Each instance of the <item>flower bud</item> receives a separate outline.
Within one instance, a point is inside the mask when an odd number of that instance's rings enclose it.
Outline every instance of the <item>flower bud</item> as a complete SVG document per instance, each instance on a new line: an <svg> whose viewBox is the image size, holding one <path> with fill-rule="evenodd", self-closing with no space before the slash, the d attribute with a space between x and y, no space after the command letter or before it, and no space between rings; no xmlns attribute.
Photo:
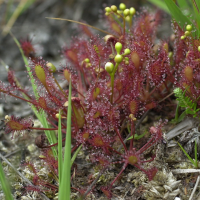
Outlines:
<svg viewBox="0 0 200 200"><path fill-rule="evenodd" d="M55 73L56 72L56 68L52 63L48 62L46 65L51 73Z"/></svg>
<svg viewBox="0 0 200 200"><path fill-rule="evenodd" d="M130 22L131 20L130 16L126 16L125 19L127 22Z"/></svg>
<svg viewBox="0 0 200 200"><path fill-rule="evenodd" d="M122 44L119 42L118 41L115 45L115 48L117 52L117 54L120 54L122 48Z"/></svg>
<svg viewBox="0 0 200 200"><path fill-rule="evenodd" d="M188 36L192 33L190 31L185 31L185 36Z"/></svg>
<svg viewBox="0 0 200 200"><path fill-rule="evenodd" d="M114 59L116 63L121 63L123 59L123 56L118 54L119 55L116 55Z"/></svg>
<svg viewBox="0 0 200 200"><path fill-rule="evenodd" d="M125 10L126 9L126 5L124 3L120 3L119 8L121 10Z"/></svg>
<svg viewBox="0 0 200 200"><path fill-rule="evenodd" d="M192 25L187 25L186 28L187 31L191 31L192 29Z"/></svg>
<svg viewBox="0 0 200 200"><path fill-rule="evenodd" d="M125 9L123 12L124 16L128 16L130 12L129 9Z"/></svg>
<svg viewBox="0 0 200 200"><path fill-rule="evenodd" d="M168 56L170 59L173 55L173 53L171 52L170 53L169 51Z"/></svg>
<svg viewBox="0 0 200 200"><path fill-rule="evenodd" d="M117 12L117 8L114 4L113 6L112 4L111 9L113 12Z"/></svg>
<svg viewBox="0 0 200 200"><path fill-rule="evenodd" d="M183 40L187 37L185 35L183 36L181 36L181 40Z"/></svg>
<svg viewBox="0 0 200 200"><path fill-rule="evenodd" d="M87 63L90 63L89 57L88 59L87 57L84 61Z"/></svg>
<svg viewBox="0 0 200 200"><path fill-rule="evenodd" d="M126 55L130 54L130 48L129 50L128 48L124 50L124 55Z"/></svg>
<svg viewBox="0 0 200 200"><path fill-rule="evenodd" d="M111 8L110 7L106 7L105 10L107 13L111 12Z"/></svg>
<svg viewBox="0 0 200 200"><path fill-rule="evenodd" d="M109 74L113 72L114 67L113 63L109 62L107 62L105 66L105 69Z"/></svg>
<svg viewBox="0 0 200 200"><path fill-rule="evenodd" d="M134 15L136 12L135 8L132 7L128 10L130 11L130 15Z"/></svg>
<svg viewBox="0 0 200 200"><path fill-rule="evenodd" d="M198 46L198 50L200 53L200 46Z"/></svg>

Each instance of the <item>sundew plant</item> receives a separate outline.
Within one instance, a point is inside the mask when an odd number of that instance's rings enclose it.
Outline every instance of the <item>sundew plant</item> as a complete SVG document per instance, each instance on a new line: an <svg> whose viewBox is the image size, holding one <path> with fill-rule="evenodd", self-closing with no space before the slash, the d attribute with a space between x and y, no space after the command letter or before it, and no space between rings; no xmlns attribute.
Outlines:
<svg viewBox="0 0 200 200"><path fill-rule="evenodd" d="M51 63L35 56L35 50L30 41L26 40L21 41L21 47L25 56L29 59L27 64L28 72L36 87L34 96L22 87L16 78L13 71L9 70L8 74L9 86L0 80L0 91L3 96L9 95L23 100L31 105L36 111L36 115L43 114L47 120L42 122L44 128L36 128L31 118L23 119L12 116L5 116L5 133L17 133L35 130L44 130L46 134L41 136L36 140L39 148L45 148L45 154L43 158L50 167L54 175L58 177L58 160L56 147L58 139L51 132L58 129L59 110L61 115L61 131L65 136L67 127L66 123L69 92L68 88L62 88L59 82L55 79L54 73L59 73L63 80L71 81L72 88L71 101L72 114L71 119L71 136L72 140L71 151L72 155L82 144L82 150L87 152L89 160L99 172L112 169L120 165L121 169L112 181L101 187L102 191L108 198L112 198L112 186L128 166L132 166L134 170L141 170L151 182L158 170L154 163L156 152L154 149L148 157L144 156L146 151L150 151L151 147L156 145L164 140L162 128L166 121L159 120L155 126L149 127L149 138L144 141L136 148L134 138L137 128L148 111L162 106L161 102L170 103L169 98L175 87L180 87L199 107L200 79L200 72L199 68L200 60L200 41L192 35L194 28L191 24L186 24L182 30L177 23L173 22L174 35L173 40L173 47L169 48L168 40L157 43L157 29L161 20L161 11L150 13L144 10L139 13L132 7L127 9L125 4L121 3L118 8L114 5L105 8L105 22L108 30L97 29L105 34L103 38L93 33L87 24L80 23L81 30L85 37L74 37L71 46L64 47L62 52L66 59L66 64L61 70L57 71L56 67ZM54 184L48 184L37 175L37 171L30 162L26 164L35 174L32 181L35 187L29 188L39 192L50 190L57 194L59 186L58 179L54 179ZM83 195L87 189L81 187L76 189ZM130 130L131 139L127 140L126 130ZM49 144L45 144L45 137L49 139ZM95 186L90 189L95 191Z"/></svg>

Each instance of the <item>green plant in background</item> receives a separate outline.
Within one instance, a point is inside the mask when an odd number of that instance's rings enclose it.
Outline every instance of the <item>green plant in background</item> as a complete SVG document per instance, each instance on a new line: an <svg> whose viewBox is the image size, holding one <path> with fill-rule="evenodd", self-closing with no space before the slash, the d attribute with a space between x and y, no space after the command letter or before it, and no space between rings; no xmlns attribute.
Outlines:
<svg viewBox="0 0 200 200"><path fill-rule="evenodd" d="M10 186L5 176L1 162L0 160L0 181L2 189L4 193L5 197L6 200L13 200L13 198L10 188Z"/></svg>
<svg viewBox="0 0 200 200"><path fill-rule="evenodd" d="M185 150L179 142L178 144L184 153L191 162L195 167L196 168L198 168L198 162L197 158L198 154L197 149L197 143L195 140L195 148L194 146L195 150L194 152L195 158L195 160L193 160Z"/></svg>
<svg viewBox="0 0 200 200"><path fill-rule="evenodd" d="M195 1L197 0L147 0L157 6L166 12L172 15L172 16L183 30L187 24L192 25L193 29L192 35L199 38L200 34L200 12L199 14L200 8L200 2L199 0ZM194 21L197 23L192 23Z"/></svg>
<svg viewBox="0 0 200 200"><path fill-rule="evenodd" d="M186 96L186 90L183 92L180 88L176 88L175 90L174 88L174 92L177 102L178 100L178 104L177 106L175 118L176 122L178 122L182 121L184 117L188 114L193 116L194 118L198 116L199 118L198 112L200 109L200 108L197 108L197 103L198 99L195 100L197 102L192 102L194 101L188 96ZM178 114L178 110L179 110L178 108L180 107L185 108L185 110L179 117Z"/></svg>
<svg viewBox="0 0 200 200"><path fill-rule="evenodd" d="M5 15L3 20L6 21L1 23L5 23L5 26L3 28L2 35L5 36L9 33L12 27L19 16L33 4L36 0L20 0L19 4L17 6L13 12L12 10L14 6L14 2L13 0L9 0L7 3L5 0L6 6L6 10ZM0 1L0 5L1 7L1 3Z"/></svg>

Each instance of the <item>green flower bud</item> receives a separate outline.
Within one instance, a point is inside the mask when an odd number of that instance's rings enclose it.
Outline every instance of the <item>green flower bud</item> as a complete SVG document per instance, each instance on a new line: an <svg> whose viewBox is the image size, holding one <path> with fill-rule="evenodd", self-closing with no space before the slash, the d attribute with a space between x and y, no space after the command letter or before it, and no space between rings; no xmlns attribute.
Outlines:
<svg viewBox="0 0 200 200"><path fill-rule="evenodd" d="M119 55L116 55L114 59L116 63L121 63L123 59L123 56L118 54Z"/></svg>
<svg viewBox="0 0 200 200"><path fill-rule="evenodd" d="M171 58L173 54L172 52L169 52L168 55L169 58Z"/></svg>
<svg viewBox="0 0 200 200"><path fill-rule="evenodd" d="M115 45L115 48L117 52L117 54L120 54L122 48L122 44L119 42L118 41Z"/></svg>
<svg viewBox="0 0 200 200"><path fill-rule="evenodd" d="M200 46L198 46L198 50L200 53Z"/></svg>
<svg viewBox="0 0 200 200"><path fill-rule="evenodd" d="M127 57L124 58L125 61L129 61L129 58Z"/></svg>
<svg viewBox="0 0 200 200"><path fill-rule="evenodd" d="M121 11L122 10L125 10L126 9L126 5L124 3L120 3L119 7Z"/></svg>
<svg viewBox="0 0 200 200"><path fill-rule="evenodd" d="M111 8L109 7L107 7L106 6L105 11L109 13L110 11L111 13Z"/></svg>
<svg viewBox="0 0 200 200"><path fill-rule="evenodd" d="M185 36L188 36L192 33L190 31L185 31Z"/></svg>
<svg viewBox="0 0 200 200"><path fill-rule="evenodd" d="M123 12L124 16L128 16L130 12L129 9L125 9Z"/></svg>
<svg viewBox="0 0 200 200"><path fill-rule="evenodd" d="M130 54L130 48L129 50L128 48L124 50L124 55L126 55Z"/></svg>
<svg viewBox="0 0 200 200"><path fill-rule="evenodd" d="M191 31L192 29L192 25L187 25L186 28L187 31Z"/></svg>
<svg viewBox="0 0 200 200"><path fill-rule="evenodd" d="M90 63L89 57L88 59L87 57L84 61L87 63Z"/></svg>
<svg viewBox="0 0 200 200"><path fill-rule="evenodd" d="M56 72L56 68L52 63L48 62L46 65L51 73L55 73Z"/></svg>
<svg viewBox="0 0 200 200"><path fill-rule="evenodd" d="M181 36L181 40L183 40L187 37L185 35L183 36Z"/></svg>
<svg viewBox="0 0 200 200"><path fill-rule="evenodd" d="M125 64L128 65L129 63L129 61L125 61Z"/></svg>
<svg viewBox="0 0 200 200"><path fill-rule="evenodd" d="M126 16L125 20L128 22L131 20L130 16Z"/></svg>
<svg viewBox="0 0 200 200"><path fill-rule="evenodd" d="M105 69L109 74L113 72L114 67L113 63L109 62L108 61L105 65Z"/></svg>
<svg viewBox="0 0 200 200"><path fill-rule="evenodd" d="M112 4L111 9L113 12L117 12L117 8L114 4L113 6Z"/></svg>
<svg viewBox="0 0 200 200"><path fill-rule="evenodd" d="M135 8L132 7L128 10L130 11L130 15L134 15L136 12Z"/></svg>

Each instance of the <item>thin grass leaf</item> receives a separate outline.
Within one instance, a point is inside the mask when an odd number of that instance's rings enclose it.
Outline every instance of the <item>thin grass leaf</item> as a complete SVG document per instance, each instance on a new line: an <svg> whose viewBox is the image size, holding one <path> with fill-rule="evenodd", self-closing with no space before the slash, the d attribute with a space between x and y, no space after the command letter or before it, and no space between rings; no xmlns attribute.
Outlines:
<svg viewBox="0 0 200 200"><path fill-rule="evenodd" d="M193 3L193 7L195 15L195 19L196 19L198 29L200 32L200 17L199 8L198 8L196 3ZM193 2L194 2L194 1L193 0Z"/></svg>
<svg viewBox="0 0 200 200"><path fill-rule="evenodd" d="M179 142L178 144L184 153L194 166L196 167L196 162L194 162L194 161L185 150Z"/></svg>
<svg viewBox="0 0 200 200"><path fill-rule="evenodd" d="M186 9L191 9L191 4L186 0L177 0L177 2L181 10L185 9L188 8Z"/></svg>
<svg viewBox="0 0 200 200"><path fill-rule="evenodd" d="M153 4L159 8L163 10L169 14L171 14L168 8L165 3L166 2L155 0L148 0L149 2Z"/></svg>
<svg viewBox="0 0 200 200"><path fill-rule="evenodd" d="M199 0L195 0L197 6L199 11L200 11L200 1Z"/></svg>
<svg viewBox="0 0 200 200"><path fill-rule="evenodd" d="M183 30L186 25L187 24L188 24L192 25L194 32L192 32L193 37L198 36L199 36L199 33L196 27L189 19L189 18L184 15L178 7L173 1L174 0L164 0L168 8L171 13L171 14L176 21Z"/></svg>
<svg viewBox="0 0 200 200"><path fill-rule="evenodd" d="M62 170L63 164L62 149L62 137L61 122L61 112L59 109L59 113L58 128L58 164L59 180L59 185L61 185Z"/></svg>
<svg viewBox="0 0 200 200"><path fill-rule="evenodd" d="M3 193L4 191L5 199L8 200L13 200L13 197L11 192L10 187L4 173L3 168L1 162L0 163L0 182L2 187Z"/></svg>
<svg viewBox="0 0 200 200"><path fill-rule="evenodd" d="M21 0L18 5L17 7L10 18L6 25L3 29L2 34L4 36L6 36L9 32L17 19L22 11L28 0Z"/></svg>
<svg viewBox="0 0 200 200"><path fill-rule="evenodd" d="M82 147L82 144L81 144L76 151L71 159L71 166L72 166L78 154Z"/></svg>
<svg viewBox="0 0 200 200"><path fill-rule="evenodd" d="M70 161L71 163L71 79L70 77L69 88L68 104L67 121L67 127L65 144L65 148L64 159L62 175L61 180L61 184L59 187L59 200L65 199L66 200L70 200L70 188L71 168Z"/></svg>
<svg viewBox="0 0 200 200"><path fill-rule="evenodd" d="M37 84L36 86L35 81L28 65L29 65L28 60L24 54L24 53L19 42L14 35L10 32L10 33L12 37L19 49L26 67L28 73L30 78L31 82L35 97L37 99L39 96L37 89ZM37 117L41 123L42 123L43 127L47 128L51 128L48 123L47 120L45 112L43 111L38 112L38 111L35 106L31 105L31 107ZM51 144L53 144L57 143L57 141L56 136L54 131L51 131L45 130L45 135L46 135L48 140L51 146ZM57 157L57 151L56 147L52 147L53 154L56 159ZM26 95L25 98L27 98Z"/></svg>
<svg viewBox="0 0 200 200"><path fill-rule="evenodd" d="M79 24L89 27L104 33L110 35L112 35L117 38L119 37L115 35L103 30L90 25L88 25L88 24L73 20L61 18L58 18L46 17L48 19L52 19L57 20L66 21Z"/></svg>

